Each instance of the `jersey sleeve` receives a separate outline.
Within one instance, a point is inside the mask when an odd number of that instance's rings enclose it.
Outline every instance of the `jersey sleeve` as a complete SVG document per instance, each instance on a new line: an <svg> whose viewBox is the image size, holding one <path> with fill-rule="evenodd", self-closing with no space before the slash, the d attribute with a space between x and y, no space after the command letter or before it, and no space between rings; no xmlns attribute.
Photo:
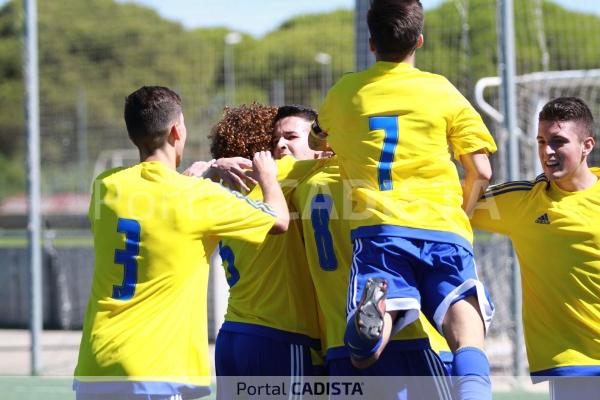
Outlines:
<svg viewBox="0 0 600 400"><path fill-rule="evenodd" d="M339 81L329 90L326 96L324 101L319 109L318 116L318 124L320 128L321 128L325 135L329 136L333 130L331 128L335 123L337 116L341 111L339 105L341 104L335 100L339 85ZM314 134L311 129L311 134Z"/></svg>
<svg viewBox="0 0 600 400"><path fill-rule="evenodd" d="M260 201L252 200L238 192L227 189L218 184L204 179L200 194L194 196L191 205L193 210L196 210L198 215L202 215L205 221L199 221L201 229L207 234L221 238L230 237L254 243L262 242L274 223L277 215L268 204Z"/></svg>
<svg viewBox="0 0 600 400"><path fill-rule="evenodd" d="M278 174L277 178L280 183L283 192L286 197L296 188L301 181L324 165L326 159L298 160L291 156L286 156L281 159L276 161L278 170Z"/></svg>
<svg viewBox="0 0 600 400"><path fill-rule="evenodd" d="M456 111L449 126L448 135L449 142L452 146L455 158L458 159L463 155L471 153L480 150L484 150L489 154L494 153L497 149L494 139L479 114L463 96L457 92L458 99L456 103L460 105Z"/></svg>
<svg viewBox="0 0 600 400"><path fill-rule="evenodd" d="M529 183L509 182L507 183L493 186L489 188L478 202L471 217L471 224L473 228L491 232L509 235L516 229L521 217L518 211L525 194L530 188Z"/></svg>
<svg viewBox="0 0 600 400"><path fill-rule="evenodd" d="M119 167L107 170L101 173L96 177L92 183L91 191L91 195L90 202L88 210L88 218L92 226L93 226L96 220L99 219L100 212L100 208L102 204L105 200L107 189L105 183L105 179L116 173L125 169L125 167Z"/></svg>

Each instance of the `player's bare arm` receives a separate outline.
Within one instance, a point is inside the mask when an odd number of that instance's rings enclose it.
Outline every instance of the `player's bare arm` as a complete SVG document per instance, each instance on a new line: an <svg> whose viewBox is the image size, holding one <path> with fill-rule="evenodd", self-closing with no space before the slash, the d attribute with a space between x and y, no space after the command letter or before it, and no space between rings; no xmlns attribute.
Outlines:
<svg viewBox="0 0 600 400"><path fill-rule="evenodd" d="M277 214L277 219L270 232L271 233L281 233L286 232L289 224L289 213L286 201L277 178L277 167L275 162L271 155L270 151L261 151L254 154L252 165L255 178L262 190L263 194L263 201L271 206Z"/></svg>
<svg viewBox="0 0 600 400"><path fill-rule="evenodd" d="M251 190L253 186L258 182L248 173L252 168L252 161L243 157L230 157L228 158L219 158L212 166L209 172L214 179L212 177L211 179L222 182L227 187L247 193Z"/></svg>
<svg viewBox="0 0 600 400"><path fill-rule="evenodd" d="M463 183L463 202L462 206L468 216L471 214L478 200L488 186L492 175L491 165L486 151L482 149L478 151L460 156L460 161L465 171L465 177Z"/></svg>
<svg viewBox="0 0 600 400"><path fill-rule="evenodd" d="M251 175L252 161L243 157L231 157L229 158L220 158L216 160L211 160L207 162L203 161L196 161L182 173L185 175L201 178L206 178L218 183L222 183L226 187L246 193L250 191L257 182Z"/></svg>
<svg viewBox="0 0 600 400"><path fill-rule="evenodd" d="M216 160L214 159L208 161L197 161L195 162L183 172L183 175L200 178L205 177L207 173Z"/></svg>

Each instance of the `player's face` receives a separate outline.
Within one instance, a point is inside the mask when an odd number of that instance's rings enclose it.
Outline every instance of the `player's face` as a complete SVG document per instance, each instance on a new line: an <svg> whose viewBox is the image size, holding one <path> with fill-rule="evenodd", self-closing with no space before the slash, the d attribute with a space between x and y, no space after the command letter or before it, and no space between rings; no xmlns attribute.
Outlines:
<svg viewBox="0 0 600 400"><path fill-rule="evenodd" d="M180 114L180 118L177 124L177 131L178 129L180 139L176 143L176 166L180 165L187 136L187 130L186 128L183 114Z"/></svg>
<svg viewBox="0 0 600 400"><path fill-rule="evenodd" d="M539 124L537 140L538 144L538 155L544 172L547 178L557 182L561 188L561 183L569 183L588 171L586 158L593 146L593 138L582 139L578 134L580 127L575 121L541 121Z"/></svg>
<svg viewBox="0 0 600 400"><path fill-rule="evenodd" d="M277 121L274 128L274 146L273 153L275 158L279 159L286 155L291 155L299 160L313 159L317 157L318 152L311 149L308 144L308 139L311 127L311 123L303 118L294 116L290 116Z"/></svg>

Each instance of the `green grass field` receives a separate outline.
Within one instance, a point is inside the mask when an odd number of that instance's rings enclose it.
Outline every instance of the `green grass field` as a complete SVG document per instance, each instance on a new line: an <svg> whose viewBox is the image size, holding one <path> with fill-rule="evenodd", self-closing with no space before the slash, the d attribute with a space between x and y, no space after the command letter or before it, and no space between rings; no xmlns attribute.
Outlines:
<svg viewBox="0 0 600 400"><path fill-rule="evenodd" d="M59 248L72 247L93 247L93 242L91 234L89 230L80 230L74 231L71 230L67 231L54 231L56 235L51 239L48 238L42 233L42 244L46 245L50 243L55 247ZM22 230L0 230L0 248L23 248L27 246L27 232Z"/></svg>

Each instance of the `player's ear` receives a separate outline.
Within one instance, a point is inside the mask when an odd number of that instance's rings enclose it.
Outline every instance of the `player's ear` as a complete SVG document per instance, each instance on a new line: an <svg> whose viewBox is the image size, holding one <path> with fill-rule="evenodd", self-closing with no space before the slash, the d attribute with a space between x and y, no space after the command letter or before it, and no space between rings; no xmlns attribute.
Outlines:
<svg viewBox="0 0 600 400"><path fill-rule="evenodd" d="M422 47L424 43L424 38L423 34L420 34L418 38L417 43L415 48L418 49Z"/></svg>
<svg viewBox="0 0 600 400"><path fill-rule="evenodd" d="M582 154L585 158L586 157L591 153L595 145L595 141L593 137L590 136L585 138L582 143L583 144L582 149Z"/></svg>
<svg viewBox="0 0 600 400"><path fill-rule="evenodd" d="M374 53L376 52L376 48L373 39L370 37L369 36L368 43L369 43L369 47L370 51Z"/></svg>
<svg viewBox="0 0 600 400"><path fill-rule="evenodd" d="M181 134L180 132L177 124L173 124L169 130L169 132L167 136L167 141L170 145L174 145L178 140L181 140Z"/></svg>
<svg viewBox="0 0 600 400"><path fill-rule="evenodd" d="M172 125L170 129L169 136L173 138L175 140L181 140L181 133L177 124L176 123Z"/></svg>

